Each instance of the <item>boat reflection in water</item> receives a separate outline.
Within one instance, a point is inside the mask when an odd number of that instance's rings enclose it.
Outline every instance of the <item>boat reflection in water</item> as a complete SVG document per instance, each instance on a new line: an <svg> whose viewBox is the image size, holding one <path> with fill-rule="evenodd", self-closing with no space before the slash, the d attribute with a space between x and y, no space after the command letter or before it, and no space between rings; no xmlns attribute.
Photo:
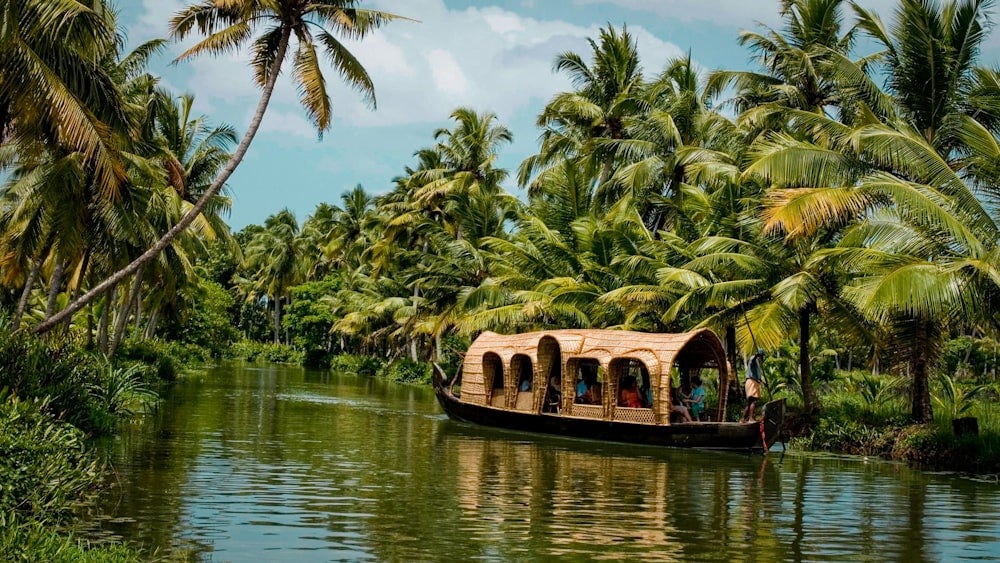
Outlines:
<svg viewBox="0 0 1000 563"><path fill-rule="evenodd" d="M596 552L652 560L672 561L688 558L695 554L739 554L759 541L772 542L774 513L780 510L781 483L772 457L689 451L550 438L541 443L519 440L512 434L451 422L438 436L438 449L455 468L455 500L462 514L455 526L471 534L469 546L504 543L504 557L537 556L593 556ZM463 553L472 557L485 554Z"/></svg>

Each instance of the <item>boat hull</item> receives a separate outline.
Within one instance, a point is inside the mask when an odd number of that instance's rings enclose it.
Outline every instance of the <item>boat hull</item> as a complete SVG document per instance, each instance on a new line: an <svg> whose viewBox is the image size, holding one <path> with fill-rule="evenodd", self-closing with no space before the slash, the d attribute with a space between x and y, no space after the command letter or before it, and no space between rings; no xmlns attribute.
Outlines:
<svg viewBox="0 0 1000 563"><path fill-rule="evenodd" d="M518 431L532 432L597 440L674 447L731 450L766 450L778 438L784 413L784 401L776 401L765 405L763 421L746 423L724 422L702 422L666 425L656 425L593 419L545 413L529 413L465 403L455 396L445 384L442 372L435 366L434 388L438 401L447 415L454 419L481 425Z"/></svg>

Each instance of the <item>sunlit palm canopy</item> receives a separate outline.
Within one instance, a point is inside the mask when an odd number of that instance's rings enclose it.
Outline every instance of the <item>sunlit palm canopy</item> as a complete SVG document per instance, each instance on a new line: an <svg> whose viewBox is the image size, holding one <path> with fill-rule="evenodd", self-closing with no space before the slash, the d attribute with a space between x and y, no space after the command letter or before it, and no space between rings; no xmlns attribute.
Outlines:
<svg viewBox="0 0 1000 563"><path fill-rule="evenodd" d="M321 53L348 84L358 91L373 108L376 104L373 83L367 72L343 42L362 39L391 20L406 19L387 12L356 8L360 2L353 0L205 0L180 12L171 21L171 34L181 40L196 30L205 37L180 55L179 60L204 53L219 54L235 52L254 37L251 47L251 63L258 85L266 85L284 34L289 32L297 41L297 46L290 50L294 59L293 75L302 104L321 135L330 128L332 117L331 101L320 65Z"/></svg>
<svg viewBox="0 0 1000 563"><path fill-rule="evenodd" d="M54 146L83 153L93 168L98 184L106 194L117 195L125 182L126 173L114 132L126 129L127 118L122 97L102 61L117 49L114 16L103 0L17 0L0 3L0 142L14 141L24 150Z"/></svg>

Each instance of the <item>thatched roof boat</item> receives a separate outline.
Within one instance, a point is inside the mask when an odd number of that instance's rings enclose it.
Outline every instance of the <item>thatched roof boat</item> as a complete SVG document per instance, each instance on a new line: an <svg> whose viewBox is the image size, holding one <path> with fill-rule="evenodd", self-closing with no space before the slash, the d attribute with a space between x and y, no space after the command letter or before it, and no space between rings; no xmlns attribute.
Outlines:
<svg viewBox="0 0 1000 563"><path fill-rule="evenodd" d="M440 404L450 417L469 422L504 428L596 439L670 446L727 449L768 448L778 436L784 413L783 401L766 404L761 422L725 422L727 392L732 372L720 338L709 329L677 334L654 334L615 330L571 329L504 335L491 332L482 333L467 350L461 371L449 382L441 368L435 365L434 388ZM672 422L673 381L685 382L697 375L725 392L711 392L703 422Z"/></svg>

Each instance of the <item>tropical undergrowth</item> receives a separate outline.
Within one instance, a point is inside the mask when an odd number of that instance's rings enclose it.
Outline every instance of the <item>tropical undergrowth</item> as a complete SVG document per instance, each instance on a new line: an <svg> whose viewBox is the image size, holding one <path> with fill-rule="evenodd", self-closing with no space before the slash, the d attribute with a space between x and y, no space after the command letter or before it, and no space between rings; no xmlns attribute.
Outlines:
<svg viewBox="0 0 1000 563"><path fill-rule="evenodd" d="M132 420L155 405L162 369L155 364L124 360L113 362L100 355L85 351L71 342L49 342L22 332L14 333L4 324L0 329L0 552L4 560L49 561L137 561L140 554L130 547L119 545L95 546L75 538L70 531L75 510L100 490L108 468L89 447L88 438L115 434L121 423Z"/></svg>
<svg viewBox="0 0 1000 563"><path fill-rule="evenodd" d="M1000 473L1000 407L995 386L941 374L931 389L935 405L933 423L913 424L909 418L906 378L887 374L877 375L861 372L840 373L822 392L823 409L808 431L793 439L793 445L806 450L835 452L905 461L930 467L980 473ZM978 425L978 434L957 434L953 424L954 419L974 417Z"/></svg>
<svg viewBox="0 0 1000 563"><path fill-rule="evenodd" d="M291 346L279 343L270 343L247 340L242 340L232 345L224 355L227 359L241 360L251 362L262 362L292 364L302 364L305 358L304 352Z"/></svg>
<svg viewBox="0 0 1000 563"><path fill-rule="evenodd" d="M73 519L73 509L96 494L100 487L106 471L105 465L87 446L85 432L53 413L51 401L47 398L23 400L6 392L0 395L0 550L4 560L17 561L138 561L141 557L133 547L120 544L95 545L76 539L68 529Z"/></svg>
<svg viewBox="0 0 1000 563"><path fill-rule="evenodd" d="M0 389L4 389L12 396L23 400L46 399L49 408L59 419L72 425L89 435L100 436L114 433L119 422L132 418L156 402L155 388L161 370L156 366L140 362L123 361L113 362L102 356L88 352L68 341L50 343L22 332L13 334L5 327L0 327Z"/></svg>
<svg viewBox="0 0 1000 563"><path fill-rule="evenodd" d="M331 357L330 370L339 373L346 373L370 377L376 377L399 383L430 384L432 375L432 367L429 362L415 361L404 358L399 358L389 361L366 355L348 354L342 354Z"/></svg>

